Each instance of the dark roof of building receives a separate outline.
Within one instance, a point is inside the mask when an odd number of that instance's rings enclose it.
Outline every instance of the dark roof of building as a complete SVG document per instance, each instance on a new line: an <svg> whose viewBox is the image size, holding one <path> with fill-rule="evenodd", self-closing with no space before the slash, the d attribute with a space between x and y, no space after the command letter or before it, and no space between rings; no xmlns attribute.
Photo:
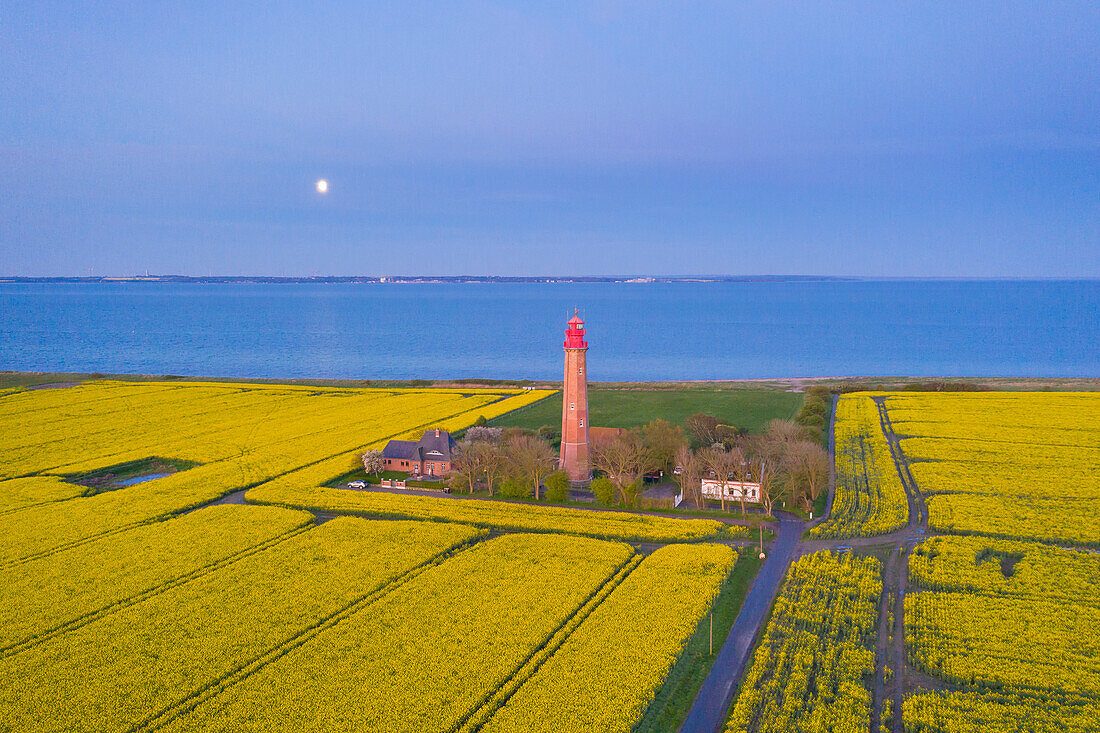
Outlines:
<svg viewBox="0 0 1100 733"><path fill-rule="evenodd" d="M385 458L419 461L445 461L450 462L456 447L456 443L452 436L446 431L435 429L430 429L424 433L420 441L390 440L382 451Z"/></svg>
<svg viewBox="0 0 1100 733"><path fill-rule="evenodd" d="M392 440L387 443L383 450L383 457L395 459L414 460L420 460L418 456L418 443L414 441Z"/></svg>

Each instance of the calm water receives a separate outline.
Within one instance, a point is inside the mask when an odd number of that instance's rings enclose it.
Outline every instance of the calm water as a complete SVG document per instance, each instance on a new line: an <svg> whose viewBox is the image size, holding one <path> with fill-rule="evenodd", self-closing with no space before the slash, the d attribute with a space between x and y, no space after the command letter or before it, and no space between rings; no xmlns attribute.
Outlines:
<svg viewBox="0 0 1100 733"><path fill-rule="evenodd" d="M1100 281L1012 282L875 281L794 283L505 285L120 284L0 284L0 369L260 377L446 378L561 378L563 328L575 305L588 318L590 375L594 380L646 380L868 375L955 376L1100 376Z"/></svg>

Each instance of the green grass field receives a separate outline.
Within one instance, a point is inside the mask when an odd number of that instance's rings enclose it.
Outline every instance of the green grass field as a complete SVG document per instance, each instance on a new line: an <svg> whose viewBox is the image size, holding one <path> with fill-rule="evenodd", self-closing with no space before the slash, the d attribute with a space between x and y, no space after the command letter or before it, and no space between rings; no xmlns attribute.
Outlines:
<svg viewBox="0 0 1100 733"><path fill-rule="evenodd" d="M659 418L681 425L693 414L706 413L718 417L726 423L758 433L767 421L776 418L793 418L801 406L803 394L770 389L709 389L698 387L653 390L639 389L601 389L597 386L589 386L589 419L592 426L632 428ZM492 420L490 424L536 429L544 425L561 426L562 395L558 393L538 402Z"/></svg>

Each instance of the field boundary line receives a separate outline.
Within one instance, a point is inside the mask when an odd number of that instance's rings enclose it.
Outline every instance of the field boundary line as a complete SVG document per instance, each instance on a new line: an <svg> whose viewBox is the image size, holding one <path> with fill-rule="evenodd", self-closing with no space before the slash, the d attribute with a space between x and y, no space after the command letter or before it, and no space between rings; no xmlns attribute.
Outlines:
<svg viewBox="0 0 1100 733"><path fill-rule="evenodd" d="M636 552L629 558L567 618L547 637L544 641L495 691L475 705L470 712L449 729L457 733L477 733L510 699L568 640L572 634L637 567L646 557Z"/></svg>
<svg viewBox="0 0 1100 733"><path fill-rule="evenodd" d="M135 733L157 730L190 712L203 703L245 680L268 665L311 640L323 632L397 590L425 572L475 547L486 538L486 534L480 533L462 543L436 554L417 565L381 583L372 590L257 656L135 724L128 729L129 733Z"/></svg>
<svg viewBox="0 0 1100 733"><path fill-rule="evenodd" d="M310 522L216 561L127 597L77 617L57 626L0 648L0 659L9 657L36 646L60 635L76 629L168 591L231 565L246 558L264 551L284 542L315 527L316 522Z"/></svg>

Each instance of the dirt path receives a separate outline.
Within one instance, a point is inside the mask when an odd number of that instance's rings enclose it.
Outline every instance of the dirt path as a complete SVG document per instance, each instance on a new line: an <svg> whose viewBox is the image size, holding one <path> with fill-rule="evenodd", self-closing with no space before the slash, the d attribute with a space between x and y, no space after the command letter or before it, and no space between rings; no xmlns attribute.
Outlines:
<svg viewBox="0 0 1100 733"><path fill-rule="evenodd" d="M876 625L875 674L872 692L872 710L870 730L874 733L880 730L883 701L888 694L885 668L890 662L891 650L889 645L891 629L890 621L893 609L891 602L896 594L900 550L895 548L890 554L886 562L883 573L883 588L878 607L878 620Z"/></svg>
<svg viewBox="0 0 1100 733"><path fill-rule="evenodd" d="M909 522L906 529L892 538L897 543L891 558L898 558L888 575L893 597L893 624L891 629L879 626L879 646L884 644L883 634L892 632L893 636L889 645L889 654L884 656L883 664L889 664L893 673L893 677L883 695L875 695L872 720L877 722L881 718L883 699L893 699L893 717L891 729L896 733L903 733L902 708L906 687L905 620L905 597L908 590L908 560L914 546L928 536L928 513L927 506L911 472L909 463L900 446L900 440L893 428L886 406L886 397L874 397L880 416L880 423L897 470L905 489L909 505ZM885 666L876 668L876 687L884 683ZM884 595L890 592L884 581Z"/></svg>

